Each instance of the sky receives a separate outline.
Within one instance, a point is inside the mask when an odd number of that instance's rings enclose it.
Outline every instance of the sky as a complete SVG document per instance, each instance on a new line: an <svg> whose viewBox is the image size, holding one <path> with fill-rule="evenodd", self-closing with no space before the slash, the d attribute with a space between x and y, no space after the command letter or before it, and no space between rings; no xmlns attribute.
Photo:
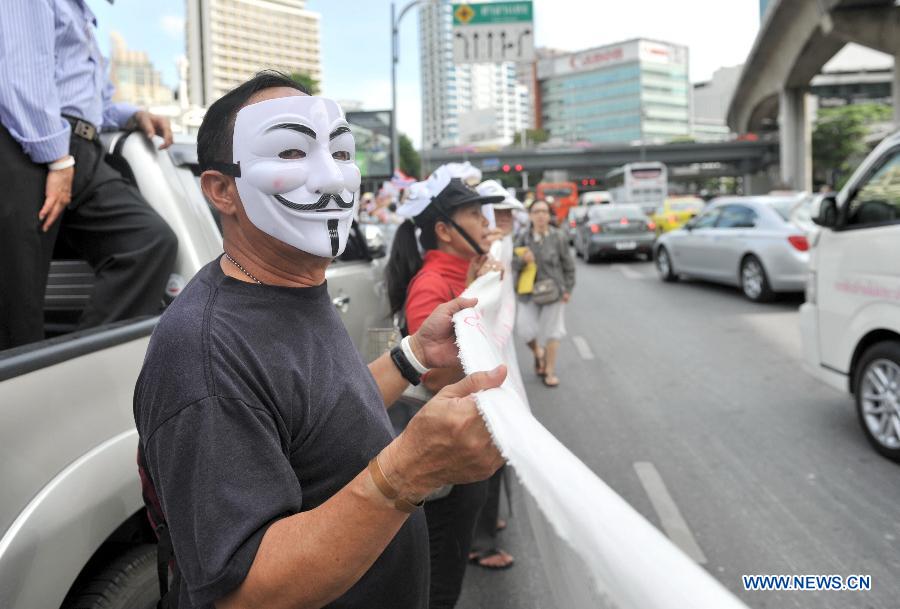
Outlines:
<svg viewBox="0 0 900 609"><path fill-rule="evenodd" d="M751 49L759 24L759 0L626 0L613 3L608 0L534 0L535 31L536 45L566 50L579 50L641 37L682 44L689 48L691 82L708 80L716 68L741 64ZM307 8L321 13L323 74L322 94L338 99L362 102L365 109L390 108L390 0L307 0ZM175 61L184 51L185 0L118 0L111 6L107 0L86 0L98 17L98 38L102 51L109 53L109 32L115 30L122 34L129 48L146 51L168 86L177 86ZM398 127L418 145L421 134L421 111L419 79L418 20L415 7L405 17L400 26L400 58L398 66Z"/></svg>

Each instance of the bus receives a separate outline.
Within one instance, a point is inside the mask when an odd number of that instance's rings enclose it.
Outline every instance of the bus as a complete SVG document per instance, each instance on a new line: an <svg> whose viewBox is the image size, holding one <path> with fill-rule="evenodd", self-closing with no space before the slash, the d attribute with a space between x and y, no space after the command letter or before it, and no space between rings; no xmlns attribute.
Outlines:
<svg viewBox="0 0 900 609"><path fill-rule="evenodd" d="M576 182L540 182L536 188L536 200L545 200L547 196L552 196L554 200L553 209L558 222L563 222L567 217L570 208L578 204L578 188Z"/></svg>
<svg viewBox="0 0 900 609"><path fill-rule="evenodd" d="M651 214L662 207L668 193L667 176L667 168L663 163L655 162L640 162L627 164L610 172L606 177L605 185L612 195L613 203L618 204L635 204L640 206L645 213Z"/></svg>

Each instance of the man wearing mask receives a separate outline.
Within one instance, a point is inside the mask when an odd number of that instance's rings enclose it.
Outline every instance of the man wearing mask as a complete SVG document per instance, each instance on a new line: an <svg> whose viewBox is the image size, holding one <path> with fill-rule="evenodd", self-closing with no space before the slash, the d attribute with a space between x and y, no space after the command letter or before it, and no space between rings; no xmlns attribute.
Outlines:
<svg viewBox="0 0 900 609"><path fill-rule="evenodd" d="M43 303L50 262L58 239L93 266L96 277L93 295L80 320L81 328L157 312L177 251L176 236L127 181L106 163L98 135L101 128L138 128L149 136L160 135L166 148L173 140L168 120L129 105L111 103L113 89L107 77L107 63L98 50L94 34L96 19L84 0L4 0L0 28L0 181L5 189L0 204L0 258L13 262L0 276L0 350L43 339Z"/></svg>
<svg viewBox="0 0 900 609"><path fill-rule="evenodd" d="M135 416L145 464L170 531L175 570L169 599L177 608L297 607L426 609L428 600L428 550L422 499L439 486L486 479L503 463L470 394L502 384L506 369L475 373L439 392L412 420L402 435L394 439L386 409L430 367L447 367L459 361L450 317L476 301L458 298L437 308L416 333L366 368L344 328L328 294L324 271L346 246L351 222L359 203L360 172L355 163L355 141L339 105L330 99L309 96L302 87L279 73L261 73L212 104L197 135L203 194L221 212L225 254L201 269L164 314L153 335L135 393Z"/></svg>

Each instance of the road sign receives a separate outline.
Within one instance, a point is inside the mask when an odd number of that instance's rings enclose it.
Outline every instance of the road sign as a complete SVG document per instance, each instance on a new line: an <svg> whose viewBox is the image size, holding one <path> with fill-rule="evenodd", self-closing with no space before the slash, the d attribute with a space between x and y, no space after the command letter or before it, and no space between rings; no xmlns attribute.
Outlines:
<svg viewBox="0 0 900 609"><path fill-rule="evenodd" d="M489 63L506 61L527 62L534 60L534 34L532 1L519 1L479 3L463 3L453 5L453 38L454 62L458 64L475 63Z"/></svg>

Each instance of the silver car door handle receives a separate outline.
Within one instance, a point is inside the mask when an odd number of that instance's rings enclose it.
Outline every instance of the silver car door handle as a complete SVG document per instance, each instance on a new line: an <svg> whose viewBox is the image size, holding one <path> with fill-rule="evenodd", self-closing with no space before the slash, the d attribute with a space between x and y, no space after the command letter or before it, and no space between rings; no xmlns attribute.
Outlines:
<svg viewBox="0 0 900 609"><path fill-rule="evenodd" d="M345 295L341 295L343 296L338 296L332 299L333 305L342 313L347 313L349 309L350 301L350 297Z"/></svg>

